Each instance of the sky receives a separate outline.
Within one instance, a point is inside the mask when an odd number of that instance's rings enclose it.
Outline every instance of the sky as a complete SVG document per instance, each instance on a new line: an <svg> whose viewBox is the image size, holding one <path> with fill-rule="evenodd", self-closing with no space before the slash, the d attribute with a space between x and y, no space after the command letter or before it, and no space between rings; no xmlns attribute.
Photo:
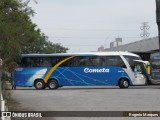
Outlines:
<svg viewBox="0 0 160 120"><path fill-rule="evenodd" d="M121 44L125 44L144 39L139 36L143 32L140 28L143 22L148 22L148 26L150 26L150 30L147 30L150 35L149 37L154 37L158 35L158 28L156 22L156 7L155 0L35 0L39 3L36 4L33 0L28 4L36 13L32 19L46 36L48 36L49 40L56 44L58 43L65 47L69 48L68 52L84 52L97 51L98 47L103 46L109 49L110 45L110 42L114 41L116 37L121 37L124 42Z"/></svg>

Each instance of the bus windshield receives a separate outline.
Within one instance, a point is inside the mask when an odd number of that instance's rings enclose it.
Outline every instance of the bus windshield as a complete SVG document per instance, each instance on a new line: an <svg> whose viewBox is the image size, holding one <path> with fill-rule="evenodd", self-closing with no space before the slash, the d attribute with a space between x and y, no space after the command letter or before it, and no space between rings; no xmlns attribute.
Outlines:
<svg viewBox="0 0 160 120"><path fill-rule="evenodd" d="M135 63L134 73L135 72L141 74L145 74L146 76L147 72L144 66L144 63L138 61L134 61Z"/></svg>
<svg viewBox="0 0 160 120"><path fill-rule="evenodd" d="M135 61L133 60L140 60L140 58L139 57L131 56L124 56L125 60L126 59L130 66L133 71L134 71L135 65Z"/></svg>

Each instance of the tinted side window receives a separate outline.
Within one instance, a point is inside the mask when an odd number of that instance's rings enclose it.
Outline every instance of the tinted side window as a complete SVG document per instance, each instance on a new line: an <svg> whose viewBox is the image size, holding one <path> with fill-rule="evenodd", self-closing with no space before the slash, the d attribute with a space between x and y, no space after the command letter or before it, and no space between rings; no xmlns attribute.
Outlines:
<svg viewBox="0 0 160 120"><path fill-rule="evenodd" d="M91 60L92 67L93 66L104 66L105 64L105 57L101 56L94 56L90 58Z"/></svg>
<svg viewBox="0 0 160 120"><path fill-rule="evenodd" d="M91 64L90 57L82 56L76 56L68 60L59 66L64 67L77 67L86 66L90 66Z"/></svg>
<svg viewBox="0 0 160 120"><path fill-rule="evenodd" d="M96 56L92 57L91 56L91 60L92 66L100 66L100 57Z"/></svg>
<svg viewBox="0 0 160 120"><path fill-rule="evenodd" d="M89 57L83 56L77 56L75 57L71 59L70 59L59 66L64 67L66 66L67 67L73 67L88 66L105 66L105 57L101 56L87 56Z"/></svg>
<svg viewBox="0 0 160 120"><path fill-rule="evenodd" d="M50 59L51 67L55 66L57 63L59 59L56 57L51 57Z"/></svg>
<svg viewBox="0 0 160 120"><path fill-rule="evenodd" d="M76 65L79 66L91 66L91 62L89 57L83 56L81 56L76 58L78 58L77 62L76 60Z"/></svg>
<svg viewBox="0 0 160 120"><path fill-rule="evenodd" d="M26 58L22 58L21 63L21 67L53 67L56 63L56 58L52 57L54 58L48 57L24 57Z"/></svg>
<svg viewBox="0 0 160 120"><path fill-rule="evenodd" d="M107 56L106 59L106 65L109 66L114 66L126 68L126 66L120 56Z"/></svg>
<svg viewBox="0 0 160 120"><path fill-rule="evenodd" d="M52 61L50 57L43 57L39 58L40 62L40 66L38 67L52 67Z"/></svg>
<svg viewBox="0 0 160 120"><path fill-rule="evenodd" d="M22 58L21 62L21 66L24 67L39 67L40 65L39 58L33 57L24 57L26 58Z"/></svg>
<svg viewBox="0 0 160 120"><path fill-rule="evenodd" d="M20 66L23 67L27 67L27 59L26 58L22 58L21 61Z"/></svg>
<svg viewBox="0 0 160 120"><path fill-rule="evenodd" d="M60 67L71 67L72 66L73 67L78 65L76 63L77 61L78 60L77 57L74 57L70 59L61 64ZM64 59L65 59L65 58L64 57Z"/></svg>

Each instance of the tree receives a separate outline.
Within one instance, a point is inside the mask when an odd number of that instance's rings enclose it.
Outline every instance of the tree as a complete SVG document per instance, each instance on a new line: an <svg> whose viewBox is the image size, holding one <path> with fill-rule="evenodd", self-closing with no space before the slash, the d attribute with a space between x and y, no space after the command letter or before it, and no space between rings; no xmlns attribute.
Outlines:
<svg viewBox="0 0 160 120"><path fill-rule="evenodd" d="M21 44L25 42L32 42L34 37L36 37L31 30L31 25L33 25L30 18L30 15L33 15L33 10L27 7L27 6L24 2L23 5L20 1L16 0L1 0L0 3L0 56L3 60L4 66L4 68L9 68L10 64L13 68L13 63L15 60L16 62L19 57L21 52L20 53L21 48Z"/></svg>
<svg viewBox="0 0 160 120"><path fill-rule="evenodd" d="M69 49L67 48L62 46L58 43L59 44L53 44L52 42L48 41L47 40L46 45L43 50L43 53L48 53L46 54L55 53L64 53Z"/></svg>
<svg viewBox="0 0 160 120"><path fill-rule="evenodd" d="M65 47L64 47L59 44L53 44L50 40L49 42L48 37L43 34L41 34L43 35L39 37L32 42L30 43L25 43L22 49L22 53L24 54L35 53L40 53L38 54L42 53L46 54L55 53L64 53L69 49Z"/></svg>
<svg viewBox="0 0 160 120"><path fill-rule="evenodd" d="M0 58L2 58L4 63L4 69L8 71L12 71L16 66L16 62L19 60L22 53L53 53L55 50L55 46L57 50L60 49L60 51L65 52L69 49L60 45L56 45L49 41L48 42L48 37L38 29L37 25L32 22L30 17L34 16L34 11L29 7L28 6L28 0L27 2L23 2L20 0L0 0Z"/></svg>

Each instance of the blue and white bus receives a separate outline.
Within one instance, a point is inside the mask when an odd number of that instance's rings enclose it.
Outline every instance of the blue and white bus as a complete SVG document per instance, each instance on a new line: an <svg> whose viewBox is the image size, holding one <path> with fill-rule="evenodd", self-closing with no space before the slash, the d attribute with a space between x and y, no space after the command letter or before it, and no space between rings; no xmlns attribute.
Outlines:
<svg viewBox="0 0 160 120"><path fill-rule="evenodd" d="M150 62L150 68L151 72L150 70L151 75L150 73L151 77L150 82L152 84L160 84L160 53L153 53L152 55L151 53Z"/></svg>
<svg viewBox="0 0 160 120"><path fill-rule="evenodd" d="M17 86L33 86L37 89L44 89L47 87L50 89L56 89L63 86L98 86L105 85L118 86L121 88L127 88L133 85L145 85L147 81L146 75L146 71L142 62L139 62L140 58L138 55L132 53L126 52L93 52L89 53L74 53L68 54L70 53L50 54L26 54L22 55L22 59L19 67L15 69L14 76L14 89Z"/></svg>

